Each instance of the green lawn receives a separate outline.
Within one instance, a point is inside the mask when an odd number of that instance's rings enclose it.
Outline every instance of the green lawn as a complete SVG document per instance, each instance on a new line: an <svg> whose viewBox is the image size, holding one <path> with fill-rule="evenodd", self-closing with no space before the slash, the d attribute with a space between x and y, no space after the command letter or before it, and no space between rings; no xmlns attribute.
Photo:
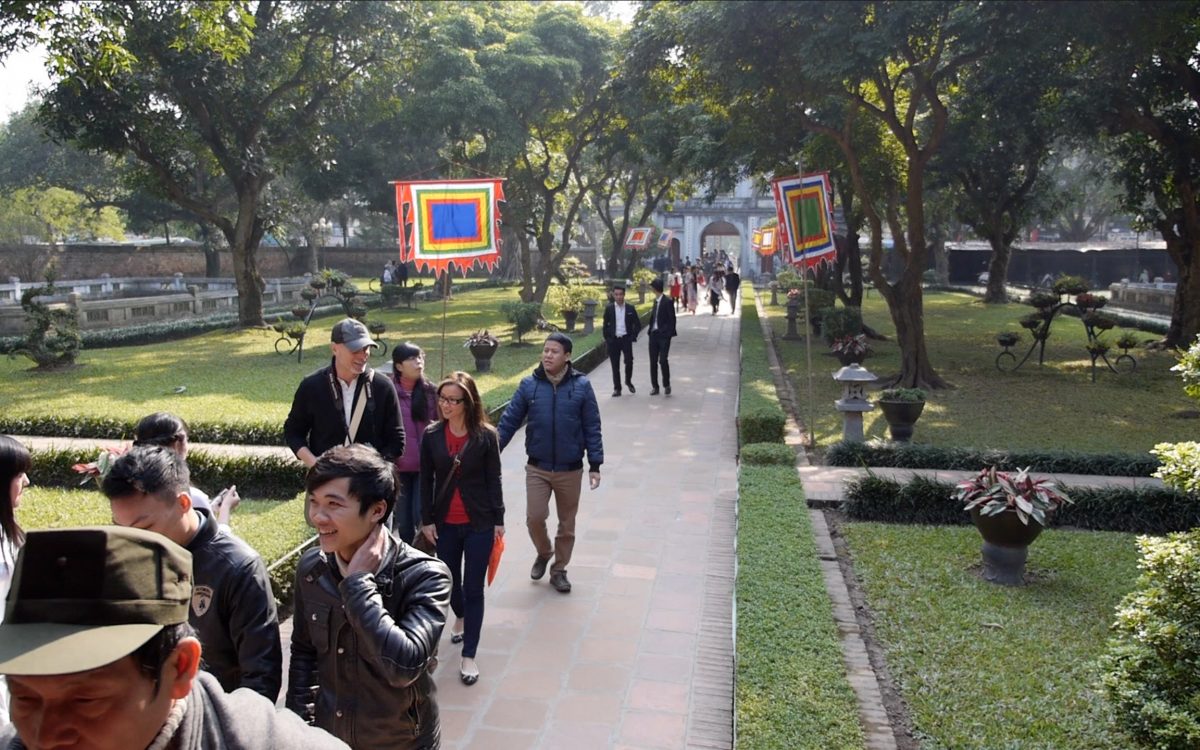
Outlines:
<svg viewBox="0 0 1200 750"><path fill-rule="evenodd" d="M887 651L887 663L907 702L923 748L990 749L1119 750L1133 744L1110 725L1104 703L1094 688L1098 678L1096 662L1104 647L1117 603L1133 588L1137 574L1137 555L1132 534L1048 530L1031 546L1028 567L1037 580L1026 587L1008 588L987 583L977 576L981 540L974 528L912 526L851 523L844 526L857 576L865 589L877 635Z"/></svg>
<svg viewBox="0 0 1200 750"><path fill-rule="evenodd" d="M287 501L243 499L231 518L232 529L261 555L268 565L308 538L312 533L305 523L303 515L303 494ZM21 507L17 511L18 520L26 530L112 524L108 500L99 491L86 489L72 490L45 488L32 486L23 495Z"/></svg>
<svg viewBox="0 0 1200 750"><path fill-rule="evenodd" d="M945 446L963 446L1008 449L1056 449L1145 452L1157 443L1194 439L1198 422L1173 416L1180 410L1194 409L1194 404L1184 395L1178 375L1169 371L1176 361L1173 353L1137 351L1138 368L1135 374L1122 376L1102 371L1093 385L1090 380L1084 328L1077 318L1056 319L1047 346L1045 367L1037 367L1036 355L1018 372L1000 373L993 364L1000 350L993 337L1002 330L1022 330L1021 357L1032 339L1016 322L1033 308L1021 304L986 305L966 294L927 291L925 298L926 336L930 359L935 369L955 387L931 393L924 412L916 426L914 442ZM805 421L814 411L817 444L827 444L841 438L842 419L832 406L841 391L830 375L840 367L819 336L813 340L813 394L810 407L804 341L785 341L779 338L786 330L785 307L767 305L780 356L794 385ZM891 319L879 294L872 294L864 304L864 320L891 340L870 342L874 352L863 365L880 377L899 372L899 354ZM887 438L886 424L878 410L865 414L864 428L868 438ZM1103 337L1114 341L1123 331L1115 328ZM1154 339L1154 335L1138 332L1140 339Z"/></svg>
<svg viewBox="0 0 1200 750"><path fill-rule="evenodd" d="M174 412L190 421L210 423L283 422L297 384L306 375L328 363L328 331L341 316L333 315L312 321L304 362L274 352L273 345L278 334L270 330L216 332L178 341L142 346L82 351L76 369L54 373L36 372L26 358L0 358L0 411L10 418L49 415L84 415L134 420L159 409ZM421 303L416 310L371 310L367 320L388 324L383 339L390 344L409 339L426 348L426 375L432 379L452 370L474 371L474 360L462 341L477 329L488 328L503 341L493 361L493 373L476 376L489 409L507 401L520 379L537 365L543 333L527 333L525 346L512 345L511 328L497 308L504 302L518 299L516 287L504 289L493 288L459 293L447 303L443 346L442 302ZM575 352L580 353L600 342L599 324L591 336L575 338ZM176 386L187 386L182 394L173 393ZM379 357L377 365L391 360Z"/></svg>

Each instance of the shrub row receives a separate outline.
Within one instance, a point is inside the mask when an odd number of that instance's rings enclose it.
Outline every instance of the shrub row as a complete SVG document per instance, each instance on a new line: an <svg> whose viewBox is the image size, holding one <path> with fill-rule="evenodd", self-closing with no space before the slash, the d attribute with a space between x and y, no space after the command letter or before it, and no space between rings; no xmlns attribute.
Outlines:
<svg viewBox="0 0 1200 750"><path fill-rule="evenodd" d="M203 451L191 451L187 459L193 485L215 491L235 483L241 496L262 499L290 499L303 490L304 466L297 461L286 457L251 455L231 456L214 454ZM50 449L32 451L32 464L30 475L39 486L74 488L91 480L72 469L73 464L92 462L97 456L96 450L62 449Z"/></svg>
<svg viewBox="0 0 1200 750"><path fill-rule="evenodd" d="M768 442L764 443L752 443L743 445L739 456L741 463L751 465L778 465L793 466L796 462L796 452L792 447L779 443Z"/></svg>
<svg viewBox="0 0 1200 750"><path fill-rule="evenodd" d="M1097 530L1116 531L1159 535L1189 529L1200 524L1200 497L1179 493L1173 490L1151 487L1129 488L1068 488L1067 492L1074 502L1059 509L1052 518L1052 525ZM955 485L917 476L905 484L869 473L865 478L849 482L846 487L845 513L857 520L912 524L959 525L970 523L970 518L953 496Z"/></svg>
<svg viewBox="0 0 1200 750"><path fill-rule="evenodd" d="M1150 477L1161 464L1152 454L1112 453L1093 454L1070 451L1008 451L992 449L954 448L924 445L882 442L850 442L840 441L829 446L825 454L826 464L836 466L863 466L976 471L986 466L995 466L1006 471L1029 467L1038 472L1066 473L1117 476Z"/></svg>
<svg viewBox="0 0 1200 750"><path fill-rule="evenodd" d="M739 403L739 443L743 446L755 443L783 443L787 417L779 404L767 354L767 343L762 335L757 310L751 299L742 307L741 368Z"/></svg>
<svg viewBox="0 0 1200 750"><path fill-rule="evenodd" d="M131 440L137 421L105 417L74 416L66 417L47 415L43 416L12 418L0 417L0 433L16 435ZM277 422L242 423L227 424L223 423L189 422L189 440L193 442L251 445L283 445L282 424Z"/></svg>

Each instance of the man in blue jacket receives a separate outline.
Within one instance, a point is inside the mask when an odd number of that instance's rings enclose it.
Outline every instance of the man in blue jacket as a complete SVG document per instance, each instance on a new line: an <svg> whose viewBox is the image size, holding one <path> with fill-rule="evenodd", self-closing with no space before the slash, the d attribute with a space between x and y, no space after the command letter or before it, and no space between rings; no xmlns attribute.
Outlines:
<svg viewBox="0 0 1200 750"><path fill-rule="evenodd" d="M604 460L598 404L592 387L585 375L571 367L572 340L562 333L552 333L545 342L540 366L521 381L502 417L499 426L501 451L526 420L526 454L527 526L537 554L531 570L531 579L542 579L553 556L550 583L560 593L569 593L572 587L566 575L575 540L575 522L581 493L584 455L586 450L591 490L600 485L600 467ZM552 546L546 530L551 493L555 499L558 527Z"/></svg>

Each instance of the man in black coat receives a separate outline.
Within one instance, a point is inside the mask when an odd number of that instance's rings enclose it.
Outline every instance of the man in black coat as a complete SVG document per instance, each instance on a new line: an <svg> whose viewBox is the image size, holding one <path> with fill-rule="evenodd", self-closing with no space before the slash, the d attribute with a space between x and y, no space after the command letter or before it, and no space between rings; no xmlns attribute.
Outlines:
<svg viewBox="0 0 1200 750"><path fill-rule="evenodd" d="M367 365L371 349L377 345L370 337L365 324L347 317L335 325L331 335L333 359L330 365L306 377L296 391L291 409L284 425L284 435L287 445L307 467L311 467L320 455L330 448L351 443L371 444L386 460L393 460L404 453L405 436L396 391L387 375L375 371Z"/></svg>
<svg viewBox="0 0 1200 750"><path fill-rule="evenodd" d="M725 276L725 289L730 299L731 313L735 310L737 298L738 288L740 285L740 275L734 270L731 264Z"/></svg>
<svg viewBox="0 0 1200 750"><path fill-rule="evenodd" d="M606 307L603 318L602 334L607 346L612 372L614 390L611 396L616 397L621 396L620 359L623 352L625 359L625 383L631 393L637 393L632 381L633 367L633 345L640 331L641 323L634 305L625 303L625 286L615 284L612 291L613 300Z"/></svg>
<svg viewBox="0 0 1200 750"><path fill-rule="evenodd" d="M676 336L676 315L673 302L663 295L664 285L661 279L655 279L650 283L656 294L648 327L651 389L650 396L658 395L660 391L658 375L660 366L662 373L662 384L666 395L671 395L670 372L668 357L672 338Z"/></svg>

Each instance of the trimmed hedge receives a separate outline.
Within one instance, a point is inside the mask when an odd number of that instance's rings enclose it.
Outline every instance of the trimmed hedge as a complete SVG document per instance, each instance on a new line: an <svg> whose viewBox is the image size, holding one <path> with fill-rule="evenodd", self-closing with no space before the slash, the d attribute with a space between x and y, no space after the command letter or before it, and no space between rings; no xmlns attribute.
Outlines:
<svg viewBox="0 0 1200 750"><path fill-rule="evenodd" d="M739 398L739 441L741 446L757 443L783 443L787 417L779 404L767 354L767 343L763 337L756 308L749 299L742 309L741 335L741 372Z"/></svg>
<svg viewBox="0 0 1200 750"><path fill-rule="evenodd" d="M230 456L214 454L203 451L190 451L187 460L193 485L216 490L236 483L240 496L261 499L290 499L303 490L305 468L300 462L286 457L252 455ZM77 463L87 463L96 459L97 450L52 449L31 451L32 465L30 475L39 486L75 488L92 481L70 468Z"/></svg>
<svg viewBox="0 0 1200 750"><path fill-rule="evenodd" d="M1070 451L1007 451L995 449L955 448L899 443L839 441L828 447L825 456L827 465L856 467L861 466L975 471L984 466L995 466L1002 470L1016 470L1028 467L1039 472L1085 474L1111 476L1151 477L1161 464L1152 454L1112 453L1085 453Z"/></svg>
<svg viewBox="0 0 1200 750"><path fill-rule="evenodd" d="M131 440L138 421L101 417L75 416L64 417L52 416L39 416L20 418L0 418L0 433L14 435ZM282 426L280 422L238 423L231 424L196 422L189 422L188 438L192 442L250 445L280 446L284 444Z"/></svg>
<svg viewBox="0 0 1200 750"><path fill-rule="evenodd" d="M794 466L796 461L796 453L794 449L787 445L776 443L751 443L743 446L739 456L741 463L749 465L775 465Z"/></svg>
<svg viewBox="0 0 1200 750"><path fill-rule="evenodd" d="M1065 488L1074 502L1058 509L1052 517L1052 526L1070 526L1084 529L1127 532L1158 535L1187 530L1200 524L1200 497L1182 494L1173 490L1150 487L1134 488L1081 488ZM971 518L953 497L955 485L917 476L905 484L869 473L865 478L847 482L845 513L856 520L933 525L968 525Z"/></svg>

